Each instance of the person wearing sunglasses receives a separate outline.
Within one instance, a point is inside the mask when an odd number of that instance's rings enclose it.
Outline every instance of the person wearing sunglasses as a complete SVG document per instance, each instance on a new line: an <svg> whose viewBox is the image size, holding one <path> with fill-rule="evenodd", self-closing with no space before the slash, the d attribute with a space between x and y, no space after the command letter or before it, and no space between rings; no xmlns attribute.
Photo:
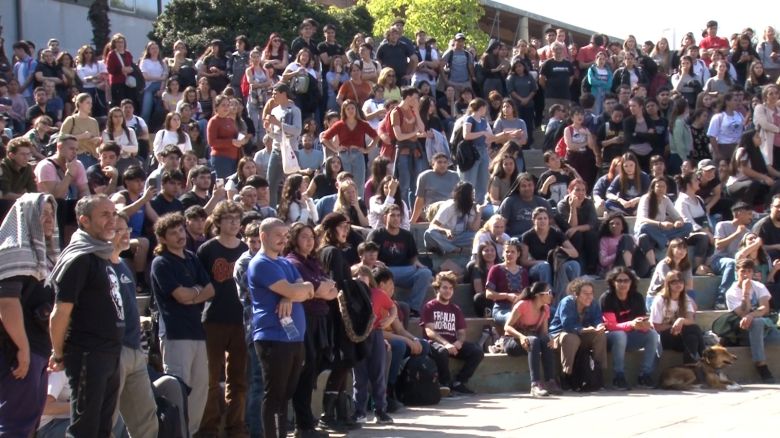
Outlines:
<svg viewBox="0 0 780 438"><path fill-rule="evenodd" d="M637 289L638 279L631 269L621 266L613 269L607 276L608 290L600 299L602 315L607 331L607 340L608 348L612 352L613 370L613 388L627 391L630 387L625 377L624 366L625 352L643 349L643 357L637 382L637 386L641 388L650 388L654 386L652 378L657 350L658 336L648 318L643 298Z"/></svg>
<svg viewBox="0 0 780 438"><path fill-rule="evenodd" d="M504 351L510 356L516 356L527 355L531 378L531 387L530 394L534 397L543 397L553 394L561 394L562 392L554 377L552 342L548 332L548 324L552 299L552 293L549 284L542 282L535 282L532 286L524 288L513 306L504 328L506 337L504 343ZM543 371L545 379L543 383L540 371Z"/></svg>
<svg viewBox="0 0 780 438"><path fill-rule="evenodd" d="M685 280L680 270L671 270L666 274L664 284L660 294L656 295L650 307L650 321L659 335L662 348L668 350L681 351L683 355L683 363L687 364L696 362L703 352L704 344L702 330L696 323L694 319L695 312L693 301L687 294Z"/></svg>

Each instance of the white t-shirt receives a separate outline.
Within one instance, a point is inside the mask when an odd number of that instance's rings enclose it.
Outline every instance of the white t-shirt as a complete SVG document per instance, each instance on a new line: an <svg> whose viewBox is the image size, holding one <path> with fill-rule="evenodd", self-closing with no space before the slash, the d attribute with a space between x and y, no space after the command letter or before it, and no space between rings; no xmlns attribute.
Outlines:
<svg viewBox="0 0 780 438"><path fill-rule="evenodd" d="M58 371L50 374L48 378L47 395L53 397L58 402L69 402L71 395L71 389L68 383L68 379L64 371ZM42 415L39 426L39 430L52 421L56 419L64 419L69 418L69 414L64 414L60 415Z"/></svg>
<svg viewBox="0 0 780 438"><path fill-rule="evenodd" d="M176 144L180 149L182 153L192 150L192 148L188 134L184 133L185 142L179 144L179 137L177 132L162 129L156 133L153 144L154 146L154 154L156 155L162 152L165 146L169 144Z"/></svg>
<svg viewBox="0 0 780 438"><path fill-rule="evenodd" d="M364 114L371 113L378 111L384 107L384 103L378 103L373 99L369 99L364 102L362 109ZM367 121L367 122L374 130L378 130L382 119L378 117Z"/></svg>
<svg viewBox="0 0 780 438"><path fill-rule="evenodd" d="M707 137L715 137L718 143L723 144L738 144L743 131L744 123L744 117L739 112L735 111L730 116L724 111L713 116L710 122L707 133Z"/></svg>
<svg viewBox="0 0 780 438"><path fill-rule="evenodd" d="M739 285L739 281L735 281L725 294L727 308L730 312L741 306L742 302L743 291ZM767 288L761 283L751 279L751 309L758 307L762 298L771 298L771 295Z"/></svg>
<svg viewBox="0 0 780 438"><path fill-rule="evenodd" d="M87 82L86 79L88 77L95 76L99 74L107 72L105 65L101 62L102 63L97 63L85 65L81 65L77 66L76 70L77 74L81 80L84 88L95 88L95 84L91 82Z"/></svg>
<svg viewBox="0 0 780 438"><path fill-rule="evenodd" d="M160 61L156 61L151 59L143 59L139 67L142 72L152 77L160 78L164 76L166 69L165 64Z"/></svg>
<svg viewBox="0 0 780 438"><path fill-rule="evenodd" d="M148 127L145 121L140 117L135 115L129 120L124 120L128 128L133 129L139 132L148 131Z"/></svg>
<svg viewBox="0 0 780 438"><path fill-rule="evenodd" d="M470 224L474 219L477 211L473 208L468 214L464 215L459 212L454 200L451 199L446 201L438 210L434 218L441 226L450 230L456 235L468 230Z"/></svg>
<svg viewBox="0 0 780 438"><path fill-rule="evenodd" d="M477 255L479 250L479 246L483 243L493 241L492 237L490 232L484 231L478 231L475 236L475 237L472 249L472 255ZM496 248L497 257L502 258L503 254L504 245L499 243L493 242L495 244ZM502 240L505 242L509 241L510 237L506 232L502 236Z"/></svg>
<svg viewBox="0 0 780 438"><path fill-rule="evenodd" d="M671 300L667 307L665 298L658 294L654 299L650 309L650 322L657 324L673 324L676 319L681 317L685 318L685 315L679 313L679 300ZM693 303L689 296L686 300L686 313L694 313Z"/></svg>

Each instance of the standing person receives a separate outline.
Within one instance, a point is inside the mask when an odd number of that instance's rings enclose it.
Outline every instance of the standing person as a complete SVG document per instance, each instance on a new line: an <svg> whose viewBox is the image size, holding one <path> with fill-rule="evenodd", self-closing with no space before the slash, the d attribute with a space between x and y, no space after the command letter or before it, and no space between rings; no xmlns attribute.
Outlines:
<svg viewBox="0 0 780 438"><path fill-rule="evenodd" d="M150 378L147 369L147 357L141 346L141 332L140 317L136 297L135 275L127 262L121 259L121 253L130 249L130 230L127 214L119 213L116 220L115 236L112 241L113 249L110 260L113 268L118 275L119 287L122 299L125 322L120 359L118 399L117 408L114 412L112 424L116 424L120 412L130 437L157 437L158 431L155 397L149 384Z"/></svg>
<svg viewBox="0 0 780 438"><path fill-rule="evenodd" d="M82 164L86 168L98 163L98 154L97 149L102 140L99 125L96 119L91 117L92 105L92 99L88 93L80 93L74 99L76 110L74 115L67 117L64 121L61 128L61 132L75 137L78 141L78 148L77 157Z"/></svg>
<svg viewBox="0 0 780 438"><path fill-rule="evenodd" d="M218 95L215 100L215 114L209 121L207 127L207 133L208 143L211 149L211 166L215 171L218 178L226 178L235 173L237 166L238 159L241 154L241 148L245 142L243 139L238 139L239 135L238 129L234 118L229 116L230 106L230 98L223 95Z"/></svg>
<svg viewBox="0 0 780 438"><path fill-rule="evenodd" d="M103 59L106 65L110 87L111 96L110 107L119 106L123 99L131 99L134 107L138 108L138 93L136 88L127 86L127 78L133 71L133 55L127 50L127 45L126 38L120 33L113 35L104 52Z"/></svg>
<svg viewBox="0 0 780 438"><path fill-rule="evenodd" d="M358 103L353 100L345 100L341 106L341 115L340 120L331 125L320 137L323 145L338 155L342 162L343 170L352 174L355 184L361 188L365 185L366 173L366 156L379 143L379 138L375 130L364 120L359 111ZM371 142L366 146L366 137L371 138ZM338 145L333 143L334 137L338 137Z"/></svg>
<svg viewBox="0 0 780 438"><path fill-rule="evenodd" d="M269 114L264 117L264 124L268 124L266 130L273 140L272 152L267 167L267 180L270 186L270 204L276 206L279 202L279 192L285 176L283 170L281 145L285 136L290 145L297 145L302 128L301 110L290 100L291 92L290 87L282 82L274 86L272 97L272 108Z"/></svg>
<svg viewBox="0 0 780 438"><path fill-rule="evenodd" d="M489 177L489 164L490 158L488 152L489 145L494 141L494 136L492 130L486 117L488 106L484 99L477 98L469 102L468 115L463 123L463 137L464 141L472 141L473 146L478 153L478 157L470 169L463 169L459 167L458 171L461 181L471 182L474 186L475 190L475 199L478 204L484 203Z"/></svg>
<svg viewBox="0 0 780 438"><path fill-rule="evenodd" d="M164 90L164 86L169 74L168 65L162 61L159 45L153 41L149 41L146 45L142 53L139 67L145 79L145 88L142 92L142 103L141 116L147 123L154 124L152 119L155 109L159 110L163 110L161 96Z"/></svg>
<svg viewBox="0 0 780 438"><path fill-rule="evenodd" d="M150 273L154 297L159 309L160 320L159 333L164 371L181 379L191 390L187 399L188 434L193 435L198 431L207 401L208 387L208 373L206 335L201 320L204 302L214 297L214 287L210 283L208 274L194 254L185 249L187 245L187 233L185 229L185 218L179 213L173 213L160 217L155 224L154 230L158 243Z"/></svg>
<svg viewBox="0 0 780 438"><path fill-rule="evenodd" d="M54 303L54 298L50 290L44 287L44 280L53 266L59 251L56 222L56 201L51 195L36 193L27 193L18 198L0 227L2 256L0 266L0 325L6 335L0 343L0 366L3 370L0 379L0 435L25 437L34 432L45 406L48 376L46 370L51 344L47 328L47 316Z"/></svg>
<svg viewBox="0 0 780 438"><path fill-rule="evenodd" d="M457 282L456 278L453 273L441 272L436 277L432 285L436 293L436 297L424 305L419 324L423 327L425 337L431 341L431 354L436 362L439 373L439 380L442 385L449 386L453 392L469 395L475 392L465 385L473 375L484 357L483 351L474 343L466 341L466 320L459 306L451 301ZM450 356L466 362L455 377L451 378L448 365Z"/></svg>
<svg viewBox="0 0 780 438"><path fill-rule="evenodd" d="M425 159L423 150L418 139L426 136L423 122L419 112L419 102L420 94L418 89L414 87L404 87L401 93L402 101L389 115L393 133L391 137L395 137L395 157L396 163L393 171L399 180L402 199L412 206L411 198L416 192L417 178L425 170Z"/></svg>
<svg viewBox="0 0 780 438"><path fill-rule="evenodd" d="M217 235L198 248L197 255L201 263L209 272L210 282L214 287L214 298L206 305L203 315L203 325L206 335L206 352L208 356L209 384L206 406L200 428L200 433L217 435L223 412L220 406L224 406L225 432L231 436L241 435L245 433L244 419L246 390L245 380L247 355L243 324L243 311L232 275L235 263L247 249L247 245L238 238L240 228L242 211L239 205L231 201L223 201L218 204L210 216ZM223 401L220 380L224 374L226 383Z"/></svg>
<svg viewBox="0 0 780 438"><path fill-rule="evenodd" d="M80 199L75 208L80 229L74 233L69 245L64 249L46 283L54 288L56 299L50 318L50 334L53 347L48 367L53 371L65 370L72 391L71 404L71 422L66 435L77 437L106 437L112 433L112 418L119 397L121 341L125 328L123 303L118 275L111 264L113 246L109 241L115 238L116 207L105 195L93 195Z"/></svg>
<svg viewBox="0 0 780 438"><path fill-rule="evenodd" d="M710 140L710 146L713 154L713 158L717 161L724 160L730 160L739 142L745 126L745 118L737 109L737 103L735 94L731 92L725 95L723 99L723 111L714 115L710 120L707 135Z"/></svg>
<svg viewBox="0 0 780 438"><path fill-rule="evenodd" d="M761 143L760 148L765 160L766 164L780 171L780 108L778 104L780 96L780 88L776 85L769 85L762 88L762 103L756 105L753 115L756 128L761 134Z"/></svg>
<svg viewBox="0 0 780 438"><path fill-rule="evenodd" d="M569 106L571 99L570 87L574 80L575 72L574 65L569 61L564 58L565 44L556 41L552 46L553 57L545 61L540 70L539 81L539 85L544 91L545 100L544 103L544 113L548 114L551 107L556 104L562 105L565 109Z"/></svg>
<svg viewBox="0 0 780 438"><path fill-rule="evenodd" d="M263 428L265 437L285 437L287 426L287 406L297 386L300 374L304 364L305 350L303 341L306 329L306 320L302 302L315 297L312 283L303 281L299 273L289 260L281 256L287 240L288 227L280 219L269 218L262 220L260 236L263 249L250 261L247 278L252 301L252 336L261 365L265 382L262 410Z"/></svg>

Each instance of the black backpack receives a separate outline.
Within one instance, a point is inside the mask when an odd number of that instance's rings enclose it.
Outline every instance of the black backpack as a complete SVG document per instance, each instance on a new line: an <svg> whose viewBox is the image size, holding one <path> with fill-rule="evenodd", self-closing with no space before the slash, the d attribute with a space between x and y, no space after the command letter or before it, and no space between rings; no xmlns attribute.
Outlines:
<svg viewBox="0 0 780 438"><path fill-rule="evenodd" d="M182 429L181 419L179 407L178 407L163 396L158 396L154 398L157 405L158 431L157 438L183 438L187 435Z"/></svg>
<svg viewBox="0 0 780 438"><path fill-rule="evenodd" d="M415 406L435 405L439 403L441 398L437 366L433 359L426 355L416 355L408 358L400 374L396 387L398 400L406 405Z"/></svg>
<svg viewBox="0 0 780 438"><path fill-rule="evenodd" d="M573 391L584 392L591 392L600 390L603 386L603 377L600 364L593 358L590 349L581 348L577 352L575 356L572 373L569 377L569 385Z"/></svg>
<svg viewBox="0 0 780 438"><path fill-rule="evenodd" d="M463 136L463 128L462 126L455 131L453 141L451 145L451 152L460 171L463 172L470 170L479 158L479 152L473 144L472 140L465 140Z"/></svg>

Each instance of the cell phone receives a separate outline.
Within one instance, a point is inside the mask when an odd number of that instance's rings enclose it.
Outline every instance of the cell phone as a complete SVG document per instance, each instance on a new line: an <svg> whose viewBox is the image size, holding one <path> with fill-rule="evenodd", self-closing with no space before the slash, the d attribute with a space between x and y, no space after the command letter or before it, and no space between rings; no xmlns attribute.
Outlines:
<svg viewBox="0 0 780 438"><path fill-rule="evenodd" d="M219 189L224 187L224 179L222 178L216 178L215 182L215 186L218 190Z"/></svg>

